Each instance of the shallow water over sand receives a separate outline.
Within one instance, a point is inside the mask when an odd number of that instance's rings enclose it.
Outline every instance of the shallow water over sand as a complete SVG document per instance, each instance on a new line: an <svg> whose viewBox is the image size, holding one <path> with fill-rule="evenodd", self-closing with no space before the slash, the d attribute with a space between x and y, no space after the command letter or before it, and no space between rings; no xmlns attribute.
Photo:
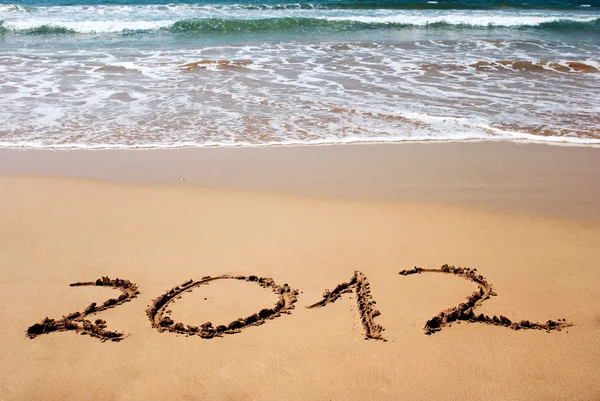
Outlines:
<svg viewBox="0 0 600 401"><path fill-rule="evenodd" d="M142 147L247 146L385 141L494 139L509 139L600 144L599 95L600 73L599 10L595 7L545 5L540 9L518 5L508 9L471 8L440 9L432 3L430 9L421 4L369 3L371 7L328 2L291 4L260 3L144 4L85 4L34 8L29 1L0 7L0 145L23 147Z"/></svg>

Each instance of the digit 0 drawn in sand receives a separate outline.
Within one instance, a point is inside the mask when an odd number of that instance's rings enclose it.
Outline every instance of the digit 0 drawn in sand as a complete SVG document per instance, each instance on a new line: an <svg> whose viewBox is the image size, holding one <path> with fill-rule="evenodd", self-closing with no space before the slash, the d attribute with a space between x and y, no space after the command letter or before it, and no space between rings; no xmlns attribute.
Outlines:
<svg viewBox="0 0 600 401"><path fill-rule="evenodd" d="M372 306L377 303L372 298L370 290L370 285L363 273L359 271L355 271L349 283L339 283L333 291L325 290L322 300L314 304L306 307L310 309L317 307L322 307L337 300L345 293L350 293L355 289L357 305L365 334L365 339L370 339L388 341L380 334L384 329L379 325L374 322L374 318L380 315L379 311Z"/></svg>
<svg viewBox="0 0 600 401"><path fill-rule="evenodd" d="M557 321L549 320L545 323L537 323L526 320L522 320L518 322L513 322L508 318L502 315L490 317L482 313L478 315L474 312L475 308L481 305L484 301L497 294L492 289L486 278L479 274L476 269L450 266L446 264L439 269L426 269L416 266L412 269L408 270L402 270L399 274L405 276L424 273L437 273L450 274L464 278L477 284L480 289L468 296L466 303L461 303L456 307L449 308L439 313L438 315L427 321L424 328L425 334L430 335L442 329L453 322L458 321L466 321L470 323L482 323L508 327L514 330L529 329L545 330L549 332L553 330L561 331L561 328L569 327L574 325L563 318Z"/></svg>
<svg viewBox="0 0 600 401"><path fill-rule="evenodd" d="M120 290L123 293L117 298L112 298L106 301L101 306L94 303L90 304L83 312L74 312L58 320L46 318L40 322L29 327L26 332L27 336L32 339L39 335L54 332L74 331L83 335L88 335L99 339L103 342L107 340L115 341L119 341L128 336L122 333L111 331L106 329L106 322L101 319L97 319L93 322L86 319L87 316L98 313L117 306L129 301L134 298L140 293L136 284L129 281L117 278L112 280L107 277L103 277L93 282L79 282L70 284L71 287L82 286L99 286L108 287Z"/></svg>
<svg viewBox="0 0 600 401"><path fill-rule="evenodd" d="M208 339L221 336L225 334L232 334L239 333L241 329L250 326L258 326L285 313L290 314L297 299L299 292L291 288L286 283L282 287L278 285L270 278L260 278L256 276L237 276L223 275L215 277L207 276L198 281L190 280L173 288L166 293L155 299L146 311L153 327L162 332L167 331L182 334L195 335ZM259 312L244 318L240 318L226 325L213 326L211 322L207 322L199 326L185 325L180 322L175 323L168 315L165 308L184 292L190 292L196 287L218 280L227 279L243 280L247 282L253 282L264 288L269 288L280 297L274 307L263 309Z"/></svg>

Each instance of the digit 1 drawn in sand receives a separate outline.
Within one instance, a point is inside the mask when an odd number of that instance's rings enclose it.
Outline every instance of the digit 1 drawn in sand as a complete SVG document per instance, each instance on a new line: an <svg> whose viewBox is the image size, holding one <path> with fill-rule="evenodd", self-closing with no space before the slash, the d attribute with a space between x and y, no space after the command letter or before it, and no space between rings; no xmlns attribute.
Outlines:
<svg viewBox="0 0 600 401"><path fill-rule="evenodd" d="M42 334L53 332L74 331L84 335L89 335L99 339L103 342L107 340L115 341L119 341L127 337L125 334L113 331L106 330L106 322L101 319L96 319L94 323L86 318L87 316L98 313L117 306L129 301L134 298L140 293L136 284L129 281L117 278L112 280L107 277L103 277L93 282L80 282L69 284L73 287L78 286L99 286L108 287L120 290L123 293L117 298L111 298L99 306L95 303L90 304L83 312L74 312L58 320L46 318L40 322L29 327L26 332L27 336L32 339Z"/></svg>
<svg viewBox="0 0 600 401"><path fill-rule="evenodd" d="M365 339L371 339L387 341L381 334L384 329L379 325L374 322L374 318L380 315L379 311L372 307L376 302L372 300L372 296L370 290L370 285L363 273L359 271L355 271L349 283L339 283L333 291L325 290L322 300L314 304L306 307L310 309L317 307L321 307L333 302L342 297L342 294L349 293L354 289L356 293L356 300L365 334Z"/></svg>
<svg viewBox="0 0 600 401"><path fill-rule="evenodd" d="M257 326L262 324L266 321L278 317L283 313L290 314L297 300L298 290L291 289L288 285L278 286L272 279L253 276L237 276L224 275L215 277L207 276L198 281L190 280L171 289L166 293L155 299L146 311L153 327L162 332L167 331L181 334L196 335L208 339L222 336L222 334L234 334L248 326ZM240 318L226 325L213 326L211 322L207 322L199 326L185 325L181 322L175 323L170 317L166 316L166 307L177 297L186 292L191 292L193 288L218 280L231 279L243 280L247 282L253 282L264 288L269 288L280 297L273 308L267 308L245 318Z"/></svg>
<svg viewBox="0 0 600 401"><path fill-rule="evenodd" d="M424 328L425 334L430 335L438 331L455 321L466 321L470 323L481 323L497 325L511 328L515 330L526 329L546 330L548 333L552 330L562 331L560 329L574 325L563 318L557 321L549 320L545 323L537 323L526 320L522 320L519 322L513 322L503 315L490 317L483 314L478 315L474 313L475 308L481 305L484 301L497 294L492 289L486 278L477 273L477 269L450 266L446 264L439 269L424 269L416 266L412 269L408 270L402 270L399 274L405 276L424 273L442 273L455 275L478 284L479 290L468 296L466 303L461 303L456 307L449 308L439 313L438 315L427 321Z"/></svg>

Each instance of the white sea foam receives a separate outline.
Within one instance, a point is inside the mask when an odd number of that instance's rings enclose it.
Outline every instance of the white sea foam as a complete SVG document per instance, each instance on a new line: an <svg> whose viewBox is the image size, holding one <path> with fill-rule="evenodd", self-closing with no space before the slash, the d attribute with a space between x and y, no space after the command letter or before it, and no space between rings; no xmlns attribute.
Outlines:
<svg viewBox="0 0 600 401"><path fill-rule="evenodd" d="M25 8L19 5L13 4L0 4L0 15L7 13L26 12Z"/></svg>
<svg viewBox="0 0 600 401"><path fill-rule="evenodd" d="M479 26L483 27L492 26L504 27L537 26L542 24L560 21L589 22L595 21L598 17L594 16L542 15L533 14L529 15L495 15L492 13L458 13L433 15L401 13L403 14L379 16L350 16L328 17L319 17L327 20L344 21L353 21L365 23L390 24L401 24L419 26L425 26L440 23L445 23L451 25L458 25Z"/></svg>

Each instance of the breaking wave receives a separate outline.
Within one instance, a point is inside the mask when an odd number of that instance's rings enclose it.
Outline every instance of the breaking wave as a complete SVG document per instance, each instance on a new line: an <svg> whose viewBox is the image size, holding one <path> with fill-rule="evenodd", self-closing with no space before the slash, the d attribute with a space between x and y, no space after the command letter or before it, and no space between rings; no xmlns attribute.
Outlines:
<svg viewBox="0 0 600 401"><path fill-rule="evenodd" d="M388 29L402 29L421 28L445 30L492 29L534 29L555 31L600 32L600 18L584 17L573 19L542 17L519 17L443 16L411 16L400 15L385 17L358 16L354 17L293 17L249 19L229 18L206 18L152 21L64 21L53 23L41 23L37 25L28 20L26 24L18 21L0 21L0 34L41 35L48 35L84 33L117 33L135 31L142 33L159 31L164 33L183 34L234 34L293 31L350 31Z"/></svg>

